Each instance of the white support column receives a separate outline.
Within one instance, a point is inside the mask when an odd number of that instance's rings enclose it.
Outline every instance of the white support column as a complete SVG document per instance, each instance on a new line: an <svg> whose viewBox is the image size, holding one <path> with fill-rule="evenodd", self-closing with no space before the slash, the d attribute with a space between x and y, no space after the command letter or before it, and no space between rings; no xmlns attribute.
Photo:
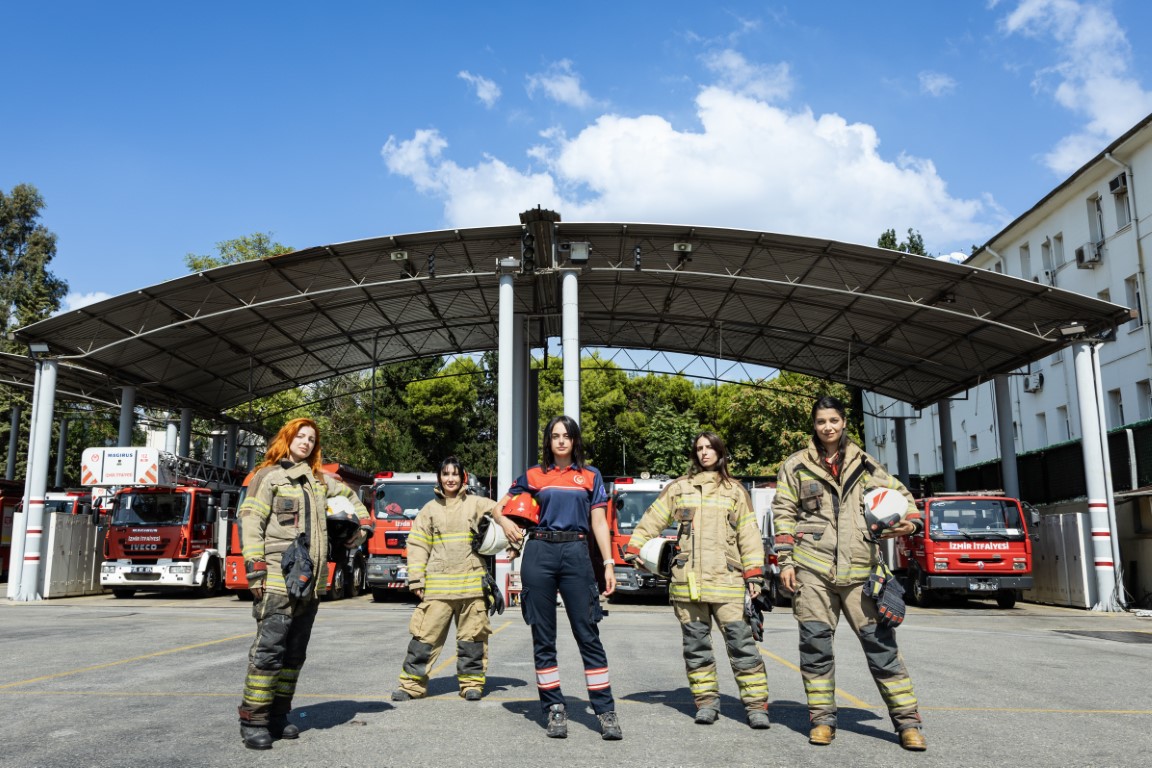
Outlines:
<svg viewBox="0 0 1152 768"><path fill-rule="evenodd" d="M11 481L15 476L15 471L19 441L19 433L22 408L20 404L14 404L11 411L9 443L5 478Z"/></svg>
<svg viewBox="0 0 1152 768"><path fill-rule="evenodd" d="M165 440L165 451L174 454L178 454L178 432L177 425L172 421L168 421L166 425Z"/></svg>
<svg viewBox="0 0 1152 768"><path fill-rule="evenodd" d="M527 372L530 362L530 357L526 339L527 335L523 316L515 315L513 323L513 354L513 389L512 398L513 406L511 475L517 476L525 470L528 464L528 445L527 436L535 430L535 426L528 423Z"/></svg>
<svg viewBox="0 0 1152 768"><path fill-rule="evenodd" d="M563 367L563 398L565 414L582 424L580 405L580 353L579 330L578 275L577 270L564 270L562 274L562 345Z"/></svg>
<svg viewBox="0 0 1152 768"><path fill-rule="evenodd" d="M121 408L119 426L118 447L132 446L135 411L136 388L131 386L126 386L122 388Z"/></svg>
<svg viewBox="0 0 1152 768"><path fill-rule="evenodd" d="M43 536L44 501L45 497L58 364L57 360L40 360L41 372L36 390L36 428L30 439L28 493L24 499L27 518L24 540L22 571L18 592L13 599L20 601L41 600L38 590L41 566L41 544Z"/></svg>
<svg viewBox="0 0 1152 768"><path fill-rule="evenodd" d="M997 427L1001 467L1001 475L1004 493L1010 497L1019 498L1020 492L1015 447L1015 436L1013 424L1009 378L1006 374L994 375L994 385Z"/></svg>
<svg viewBox="0 0 1152 768"><path fill-rule="evenodd" d="M957 490L957 485L955 459L955 452L953 442L950 401L946 399L937 401L938 411L938 419L941 441L941 456L943 476L944 491L953 492Z"/></svg>
<svg viewBox="0 0 1152 768"><path fill-rule="evenodd" d="M496 496L501 498L510 486L513 478L514 410L514 355L514 295L513 274L502 274L499 279L498 332L498 398L497 447L498 455Z"/></svg>
<svg viewBox="0 0 1152 768"><path fill-rule="evenodd" d="M29 450L25 466L24 504L20 512L14 514L10 542L7 598L11 600L19 599L22 588L23 565L25 552L28 515L28 506L27 501L30 495L33 472L33 449L42 369L38 360L34 367L34 382L30 415L29 438Z"/></svg>
<svg viewBox="0 0 1152 768"><path fill-rule="evenodd" d="M1110 449L1107 436L1107 422L1105 416L1099 351L1102 345L1098 342L1089 345L1093 367L1093 379L1096 383L1097 395L1097 416L1100 427L1100 439L1104 480L1109 528L1113 534L1109 536L1115 572L1114 578L1121 587L1123 562L1120 555L1119 540L1115 503L1115 494L1111 471ZM1116 589L1115 593L1116 610L1123 610L1127 603L1123 589Z"/></svg>
<svg viewBox="0 0 1152 768"><path fill-rule="evenodd" d="M1103 425L1100 421L1098 403L1103 400L1099 382L1095 379L1091 345L1085 341L1076 341L1073 348L1077 396L1080 420L1083 463L1085 470L1092 544L1092 555L1096 578L1098 602L1091 609L1095 611L1118 611L1122 609L1116 598L1116 575L1109 515L1108 491L1105 477L1108 473L1104 450L1106 442Z"/></svg>
<svg viewBox="0 0 1152 768"><path fill-rule="evenodd" d="M185 457L191 457L191 452L192 424L193 412L191 408L183 408L181 411L179 434L178 455Z"/></svg>

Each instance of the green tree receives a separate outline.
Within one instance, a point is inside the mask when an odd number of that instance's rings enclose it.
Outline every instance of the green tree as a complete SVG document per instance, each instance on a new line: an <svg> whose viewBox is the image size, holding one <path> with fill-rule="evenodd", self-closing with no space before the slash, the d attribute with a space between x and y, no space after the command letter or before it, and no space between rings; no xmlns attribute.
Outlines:
<svg viewBox="0 0 1152 768"><path fill-rule="evenodd" d="M67 283L53 274L48 267L56 254L56 236L40 223L41 210L45 207L44 199L33 185L19 184L8 195L0 190L0 333L0 350L22 355L24 346L8 339L11 331L45 318L57 310L68 289Z"/></svg>
<svg viewBox="0 0 1152 768"><path fill-rule="evenodd" d="M907 240L897 242L897 237L894 229L888 229L879 237L877 243L878 247L924 256L930 256L925 249L923 239L919 232L909 227L907 234Z"/></svg>
<svg viewBox="0 0 1152 768"><path fill-rule="evenodd" d="M292 248L272 240L272 233L256 233L233 239L216 243L217 255L200 255L189 253L185 256L185 264L191 272L198 272L218 267L247 261L258 260L291 252Z"/></svg>
<svg viewBox="0 0 1152 768"><path fill-rule="evenodd" d="M685 473L690 463L689 453L692 439L699 430L699 425L694 415L676 411L669 405L663 404L656 407L649 418L649 432L646 446L648 468L651 472L675 477Z"/></svg>

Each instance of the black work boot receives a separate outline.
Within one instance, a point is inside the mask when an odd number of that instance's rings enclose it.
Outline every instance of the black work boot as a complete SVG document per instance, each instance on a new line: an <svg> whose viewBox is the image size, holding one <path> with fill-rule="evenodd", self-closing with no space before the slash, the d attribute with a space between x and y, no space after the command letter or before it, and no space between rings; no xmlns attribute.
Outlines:
<svg viewBox="0 0 1152 768"><path fill-rule="evenodd" d="M299 738L300 731L297 725L289 721L287 713L282 715L272 715L268 726L268 730L273 739L295 739Z"/></svg>
<svg viewBox="0 0 1152 768"><path fill-rule="evenodd" d="M565 707L563 704L554 704L549 707L547 713L547 736L550 738L567 738L568 733L567 718Z"/></svg>
<svg viewBox="0 0 1152 768"><path fill-rule="evenodd" d="M271 749L273 745L273 739L268 727L264 725L241 724L240 729L241 734L245 747L250 749L263 750Z"/></svg>

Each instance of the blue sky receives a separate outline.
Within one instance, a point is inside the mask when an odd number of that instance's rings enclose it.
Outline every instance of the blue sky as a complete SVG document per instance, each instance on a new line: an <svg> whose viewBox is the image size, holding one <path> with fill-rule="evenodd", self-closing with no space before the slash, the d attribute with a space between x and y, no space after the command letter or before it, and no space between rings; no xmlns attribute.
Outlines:
<svg viewBox="0 0 1152 768"><path fill-rule="evenodd" d="M211 254L219 241L261 231L294 248L414 231L517 223L518 212L541 203L571 221L637 221L727 226L871 243L886 228L919 229L932 253L964 252L990 237L1152 109L1151 47L1133 45L1138 29L1152 29L1152 4L1139 0L949 0L726 2L439 3L383 2L44 2L4 3L5 113L0 121L0 188L33 183L47 200L42 222L59 236L53 271L70 283L69 307L180 277L186 253Z"/></svg>

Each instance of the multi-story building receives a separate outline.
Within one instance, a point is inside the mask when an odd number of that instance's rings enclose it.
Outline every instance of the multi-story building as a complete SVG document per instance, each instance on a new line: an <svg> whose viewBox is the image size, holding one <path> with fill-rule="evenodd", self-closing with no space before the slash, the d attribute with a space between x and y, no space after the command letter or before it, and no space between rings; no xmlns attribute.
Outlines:
<svg viewBox="0 0 1152 768"><path fill-rule="evenodd" d="M1152 419L1152 324L1147 296L1152 199L1152 118L1151 114L1073 174L974 253L965 263L1120 304L1135 310L1134 318L1098 349L1106 426L1109 431ZM1066 350L1040 360L1009 377L1013 438L1017 455L1082 438L1072 351ZM866 392L864 400L867 449L891 467L897 466L896 417L904 417L908 474L930 476L943 472L938 404L918 413L903 403ZM953 457L957 470L1000 459L994 387L990 381L950 400ZM1148 564L1139 575L1141 595L1152 590L1152 528L1143 536L1141 519L1150 517L1145 500L1135 500L1118 526L1122 544L1127 543L1124 560ZM1128 477L1114 478L1117 494L1138 485Z"/></svg>

